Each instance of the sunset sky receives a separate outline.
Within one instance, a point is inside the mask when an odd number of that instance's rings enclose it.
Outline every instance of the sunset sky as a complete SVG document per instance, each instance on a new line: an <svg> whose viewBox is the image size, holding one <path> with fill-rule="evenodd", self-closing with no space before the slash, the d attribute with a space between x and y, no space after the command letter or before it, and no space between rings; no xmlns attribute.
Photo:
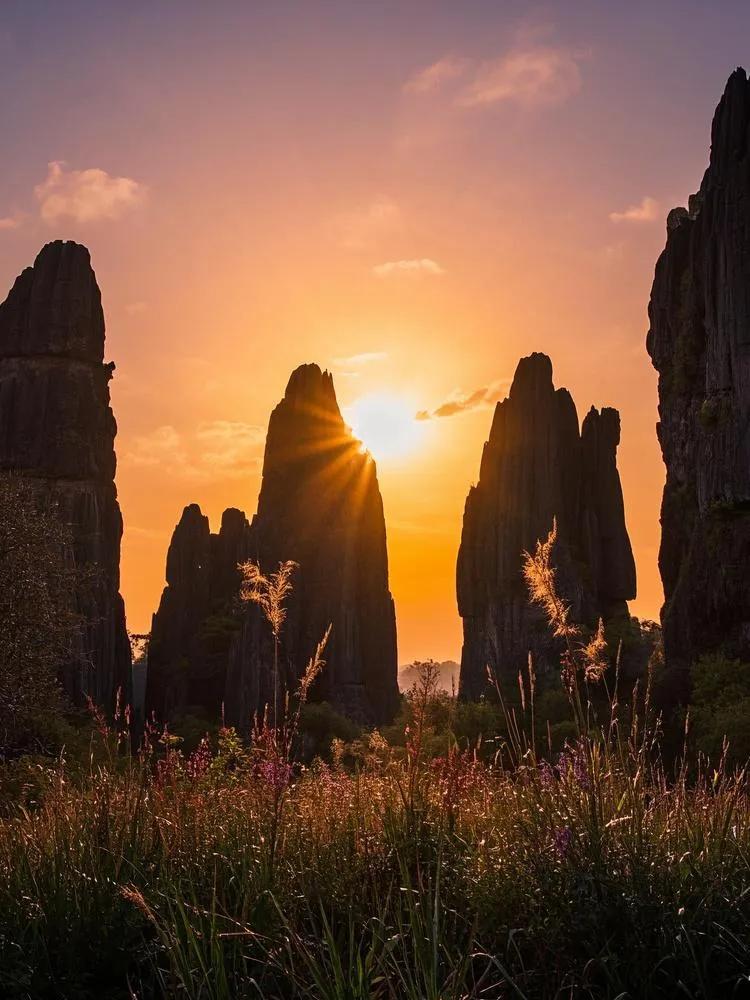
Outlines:
<svg viewBox="0 0 750 1000"><path fill-rule="evenodd" d="M255 512L267 419L296 365L313 360L332 371L341 407L350 420L362 413L362 397L388 396L395 414L427 413L400 456L376 455L385 507L402 664L415 657L458 658L461 642L454 578L465 494L476 476L495 401L504 395L519 357L537 349L552 356L556 383L570 388L582 419L591 404L617 406L624 424L619 461L639 578L635 613L657 618L662 596L657 567L659 505L664 474L655 434L657 381L645 351L648 297L656 259L664 244L666 212L697 189L708 159L710 119L730 71L750 61L749 3L664 3L362 2L38 2L6 2L0 6L3 162L0 178L0 298L45 242L60 237L88 245L102 291L108 330L107 356L118 365L111 391L118 424L118 486L125 523L121 582L131 630L147 630L163 584L166 547L184 505L198 501L216 528L226 505Z"/></svg>

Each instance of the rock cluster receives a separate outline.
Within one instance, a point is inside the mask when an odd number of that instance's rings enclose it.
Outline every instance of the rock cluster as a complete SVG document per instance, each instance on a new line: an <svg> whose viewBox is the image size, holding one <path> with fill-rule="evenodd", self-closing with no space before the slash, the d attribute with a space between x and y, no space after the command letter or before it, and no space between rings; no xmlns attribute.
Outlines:
<svg viewBox="0 0 750 1000"><path fill-rule="evenodd" d="M607 621L627 614L627 601L636 596L635 565L625 524L623 498L615 459L620 436L619 415L615 409L590 410L580 431L575 405L567 389L554 389L551 360L537 352L519 362L508 398L497 404L488 441L484 446L478 483L470 489L466 502L457 569L457 595L464 633L459 692L464 698L476 698L486 690L488 667L499 676L514 677L532 653L538 673L559 663L559 650L540 611L530 604L522 572L522 552L534 550L537 540L546 538L555 518L558 526L557 565L559 585L576 621L593 626L600 616Z"/></svg>
<svg viewBox="0 0 750 1000"><path fill-rule="evenodd" d="M187 507L173 537L168 559L167 587L154 620L149 658L148 709L164 715L192 703L213 715L222 700L226 720L242 728L273 699L271 631L253 605L234 618L240 631L213 660L205 654L206 633L217 614L223 619L236 600L239 580L230 567L246 557L256 560L267 575L288 559L297 563L282 637L279 674L282 688L292 691L329 624L333 626L325 655L326 665L313 696L330 702L336 709L362 722L379 723L394 716L398 703L395 610L389 589L385 522L374 462L347 428L339 410L331 376L316 365L303 365L292 374L283 398L270 417L257 515L249 527L240 512L233 512L231 526L214 537L197 506Z"/></svg>
<svg viewBox="0 0 750 1000"><path fill-rule="evenodd" d="M239 629L237 617L240 580L238 565L246 556L249 526L243 511L231 508L224 512L219 533L211 534L208 520L196 503L185 508L173 534L167 555L165 587L158 610L153 618L148 657L146 705L161 720L194 709L218 719L222 709L230 644Z"/></svg>
<svg viewBox="0 0 750 1000"><path fill-rule="evenodd" d="M674 209L668 216L666 246L657 263L650 301L647 348L659 376L659 438L667 473L661 512L662 534L659 562L666 597L662 615L665 659L678 697L686 695L689 666L703 653L721 650L728 656L750 660L750 592L746 574L750 561L750 82L741 68L731 75L713 120L710 161L697 194L691 197L687 208Z"/></svg>
<svg viewBox="0 0 750 1000"><path fill-rule="evenodd" d="M88 578L73 598L87 626L79 658L61 667L61 678L68 694L79 705L87 696L111 711L119 688L126 697L129 691L131 658L122 599L119 593L119 566L122 523L115 485L115 421L110 405L109 383L115 365L103 363L105 326L100 293L87 249L77 243L57 241L44 246L33 266L22 271L0 309L0 472L27 476L54 502L72 531L75 561Z"/></svg>

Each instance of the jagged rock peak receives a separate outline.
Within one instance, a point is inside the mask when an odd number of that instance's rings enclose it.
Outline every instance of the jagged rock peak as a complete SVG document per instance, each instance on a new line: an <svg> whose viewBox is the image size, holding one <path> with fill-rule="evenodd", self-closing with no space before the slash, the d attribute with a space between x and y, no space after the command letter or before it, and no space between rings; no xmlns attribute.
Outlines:
<svg viewBox="0 0 750 1000"><path fill-rule="evenodd" d="M166 583L157 612L153 615L146 687L146 710L165 720L188 709L205 713L217 719L223 701L230 644L239 626L237 619L237 604L240 582L238 566L248 555L250 530L245 513L235 507L224 510L219 533L211 533L209 520L197 503L185 507L172 535L166 559Z"/></svg>
<svg viewBox="0 0 750 1000"><path fill-rule="evenodd" d="M257 515L253 522L252 551L265 571L273 571L282 560L297 562L282 648L285 688L294 688L318 642L332 624L326 655L326 667L314 694L332 703L337 709L364 722L379 723L394 716L398 703L395 612L389 589L385 518L374 464L347 427L338 408L332 376L314 364L301 366L292 374L285 395L270 417ZM239 648L234 651L227 697L227 714L239 713L239 723L245 725L251 713L269 703L268 651L263 648L262 630L249 616Z"/></svg>
<svg viewBox="0 0 750 1000"><path fill-rule="evenodd" d="M547 392L553 389L553 369L551 359L545 354L538 352L534 352L528 356L521 358L517 366L509 394L511 398L515 398L537 392Z"/></svg>
<svg viewBox="0 0 750 1000"><path fill-rule="evenodd" d="M554 388L552 364L548 356L536 353L520 360L507 398L497 404L489 437L482 454L479 480L467 496L457 568L457 596L464 629L460 690L464 697L478 697L486 688L486 667L514 676L532 651L539 672L555 666L559 652L537 610L530 606L522 572L522 551L533 551L537 540L545 538L556 518L558 527L557 567L559 584L577 622L592 624L600 617L627 616L626 601L635 597L635 568L626 528L616 454L620 434L617 410L590 411L580 432L575 404L568 390Z"/></svg>
<svg viewBox="0 0 750 1000"><path fill-rule="evenodd" d="M327 370L322 370L316 363L307 363L299 366L292 372L285 391L284 400L291 403L296 402L309 405L316 404L328 409L338 411L338 406L332 376Z"/></svg>
<svg viewBox="0 0 750 1000"><path fill-rule="evenodd" d="M7 357L36 355L51 355L98 363L102 361L104 352L105 326L100 293L87 248L74 242L58 240L45 245L38 255L33 266L25 269L17 278L5 302L0 305L0 356Z"/></svg>
<svg viewBox="0 0 750 1000"><path fill-rule="evenodd" d="M711 133L711 150L708 172L712 180L715 175L721 176L728 168L730 164L743 161L747 158L750 135L750 85L745 70L739 66L730 76L714 116Z"/></svg>
<svg viewBox="0 0 750 1000"><path fill-rule="evenodd" d="M648 353L659 374L659 438L667 473L661 512L662 534L659 562L666 597L662 613L665 657L677 698L687 695L689 667L701 654L721 649L729 656L750 660L750 592L745 584L750 559L750 231L750 84L743 69L737 69L730 77L712 121L710 161L697 194L691 198L688 210L674 210L669 214L666 246L657 262L649 307Z"/></svg>

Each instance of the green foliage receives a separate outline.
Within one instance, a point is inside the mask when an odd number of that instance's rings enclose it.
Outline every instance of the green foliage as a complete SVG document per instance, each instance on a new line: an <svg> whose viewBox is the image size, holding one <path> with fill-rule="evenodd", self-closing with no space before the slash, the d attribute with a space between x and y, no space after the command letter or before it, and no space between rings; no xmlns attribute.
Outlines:
<svg viewBox="0 0 750 1000"><path fill-rule="evenodd" d="M82 620L72 598L88 582L83 568L76 567L72 554L71 534L55 507L37 486L22 478L5 474L0 479L0 760L26 753L36 754L60 750L65 729L61 717L65 704L58 681L58 671L67 663L74 670L82 657Z"/></svg>
<svg viewBox="0 0 750 1000"><path fill-rule="evenodd" d="M703 656L694 666L691 673L692 686L691 713L693 732L698 750L706 754L710 761L717 764L724 755L729 766L744 765L750 758L750 664L728 659L719 654Z"/></svg>
<svg viewBox="0 0 750 1000"><path fill-rule="evenodd" d="M335 711L329 703L324 702L306 704L301 708L299 727L299 732L302 738L305 759L311 760L315 757L328 758L333 740L338 740L349 743L359 738L361 734L360 728L349 719Z"/></svg>

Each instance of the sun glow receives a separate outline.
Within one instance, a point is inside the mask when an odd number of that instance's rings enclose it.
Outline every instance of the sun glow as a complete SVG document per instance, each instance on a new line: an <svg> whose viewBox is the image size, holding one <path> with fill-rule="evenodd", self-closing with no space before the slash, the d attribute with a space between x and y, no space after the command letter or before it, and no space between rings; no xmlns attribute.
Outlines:
<svg viewBox="0 0 750 1000"><path fill-rule="evenodd" d="M355 436L362 442L363 449L368 450L377 461L389 461L405 458L418 448L424 438L424 426L415 417L415 408L404 398L386 393L373 393L356 400L347 410L345 415Z"/></svg>

